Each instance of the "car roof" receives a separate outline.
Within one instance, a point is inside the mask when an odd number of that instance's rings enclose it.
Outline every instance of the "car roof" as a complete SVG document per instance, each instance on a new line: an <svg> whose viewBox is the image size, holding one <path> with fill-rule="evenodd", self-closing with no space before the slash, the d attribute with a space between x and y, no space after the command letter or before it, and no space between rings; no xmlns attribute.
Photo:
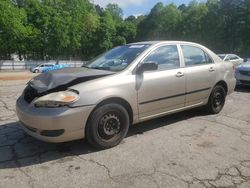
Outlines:
<svg viewBox="0 0 250 188"><path fill-rule="evenodd" d="M162 44L167 43L175 43L188 44L192 44L199 45L201 44L185 41L171 41L165 40L161 40L159 41L145 41L133 43L127 44L130 45L154 45L164 43Z"/></svg>
<svg viewBox="0 0 250 188"><path fill-rule="evenodd" d="M238 56L236 54L217 54L223 56L231 55L235 55Z"/></svg>

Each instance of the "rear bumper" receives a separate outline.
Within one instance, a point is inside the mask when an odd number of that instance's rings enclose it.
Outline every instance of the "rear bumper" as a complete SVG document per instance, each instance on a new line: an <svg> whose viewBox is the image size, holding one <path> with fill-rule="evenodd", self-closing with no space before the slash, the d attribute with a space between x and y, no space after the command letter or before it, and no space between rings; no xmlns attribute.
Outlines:
<svg viewBox="0 0 250 188"><path fill-rule="evenodd" d="M73 140L80 139L85 137L85 126L88 118L91 112L94 107L93 106L72 108L67 107L53 108L37 108L32 105L27 103L22 96L16 101L16 109L17 115L21 123L23 130L32 136L42 141L58 143L59 142L65 142Z"/></svg>

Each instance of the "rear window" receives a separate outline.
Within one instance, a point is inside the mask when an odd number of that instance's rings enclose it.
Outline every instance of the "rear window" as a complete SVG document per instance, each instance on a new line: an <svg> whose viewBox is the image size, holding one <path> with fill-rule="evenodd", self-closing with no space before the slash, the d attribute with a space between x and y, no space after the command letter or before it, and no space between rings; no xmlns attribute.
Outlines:
<svg viewBox="0 0 250 188"><path fill-rule="evenodd" d="M235 60L239 59L237 56L233 55L231 55L230 58L230 60Z"/></svg>

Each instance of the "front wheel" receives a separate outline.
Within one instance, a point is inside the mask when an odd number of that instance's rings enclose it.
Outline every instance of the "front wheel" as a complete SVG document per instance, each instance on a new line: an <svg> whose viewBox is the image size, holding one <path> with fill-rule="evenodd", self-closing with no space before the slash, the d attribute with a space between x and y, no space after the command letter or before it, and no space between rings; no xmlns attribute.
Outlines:
<svg viewBox="0 0 250 188"><path fill-rule="evenodd" d="M129 116L127 110L122 106L118 104L107 104L97 108L92 114L87 124L86 131L86 135L87 139L90 144L98 149L105 149L113 147L119 144L126 135L128 131L129 125Z"/></svg>
<svg viewBox="0 0 250 188"><path fill-rule="evenodd" d="M226 93L225 88L220 85L216 85L212 91L210 95L209 100L207 106L208 111L213 114L217 114L223 109L225 102L226 97Z"/></svg>
<svg viewBox="0 0 250 188"><path fill-rule="evenodd" d="M39 71L40 70L36 69L35 68L34 73L39 73Z"/></svg>

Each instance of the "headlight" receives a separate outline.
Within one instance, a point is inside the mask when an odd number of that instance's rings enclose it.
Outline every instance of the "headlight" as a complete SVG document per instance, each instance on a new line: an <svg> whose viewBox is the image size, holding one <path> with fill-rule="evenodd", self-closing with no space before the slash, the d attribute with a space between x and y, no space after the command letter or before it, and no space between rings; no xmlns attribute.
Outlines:
<svg viewBox="0 0 250 188"><path fill-rule="evenodd" d="M74 102L78 100L79 98L79 96L77 92L76 91L72 91L68 90L69 91L62 91L53 93L43 96L39 98L34 101L34 105L37 107L45 107L54 108L64 106Z"/></svg>

